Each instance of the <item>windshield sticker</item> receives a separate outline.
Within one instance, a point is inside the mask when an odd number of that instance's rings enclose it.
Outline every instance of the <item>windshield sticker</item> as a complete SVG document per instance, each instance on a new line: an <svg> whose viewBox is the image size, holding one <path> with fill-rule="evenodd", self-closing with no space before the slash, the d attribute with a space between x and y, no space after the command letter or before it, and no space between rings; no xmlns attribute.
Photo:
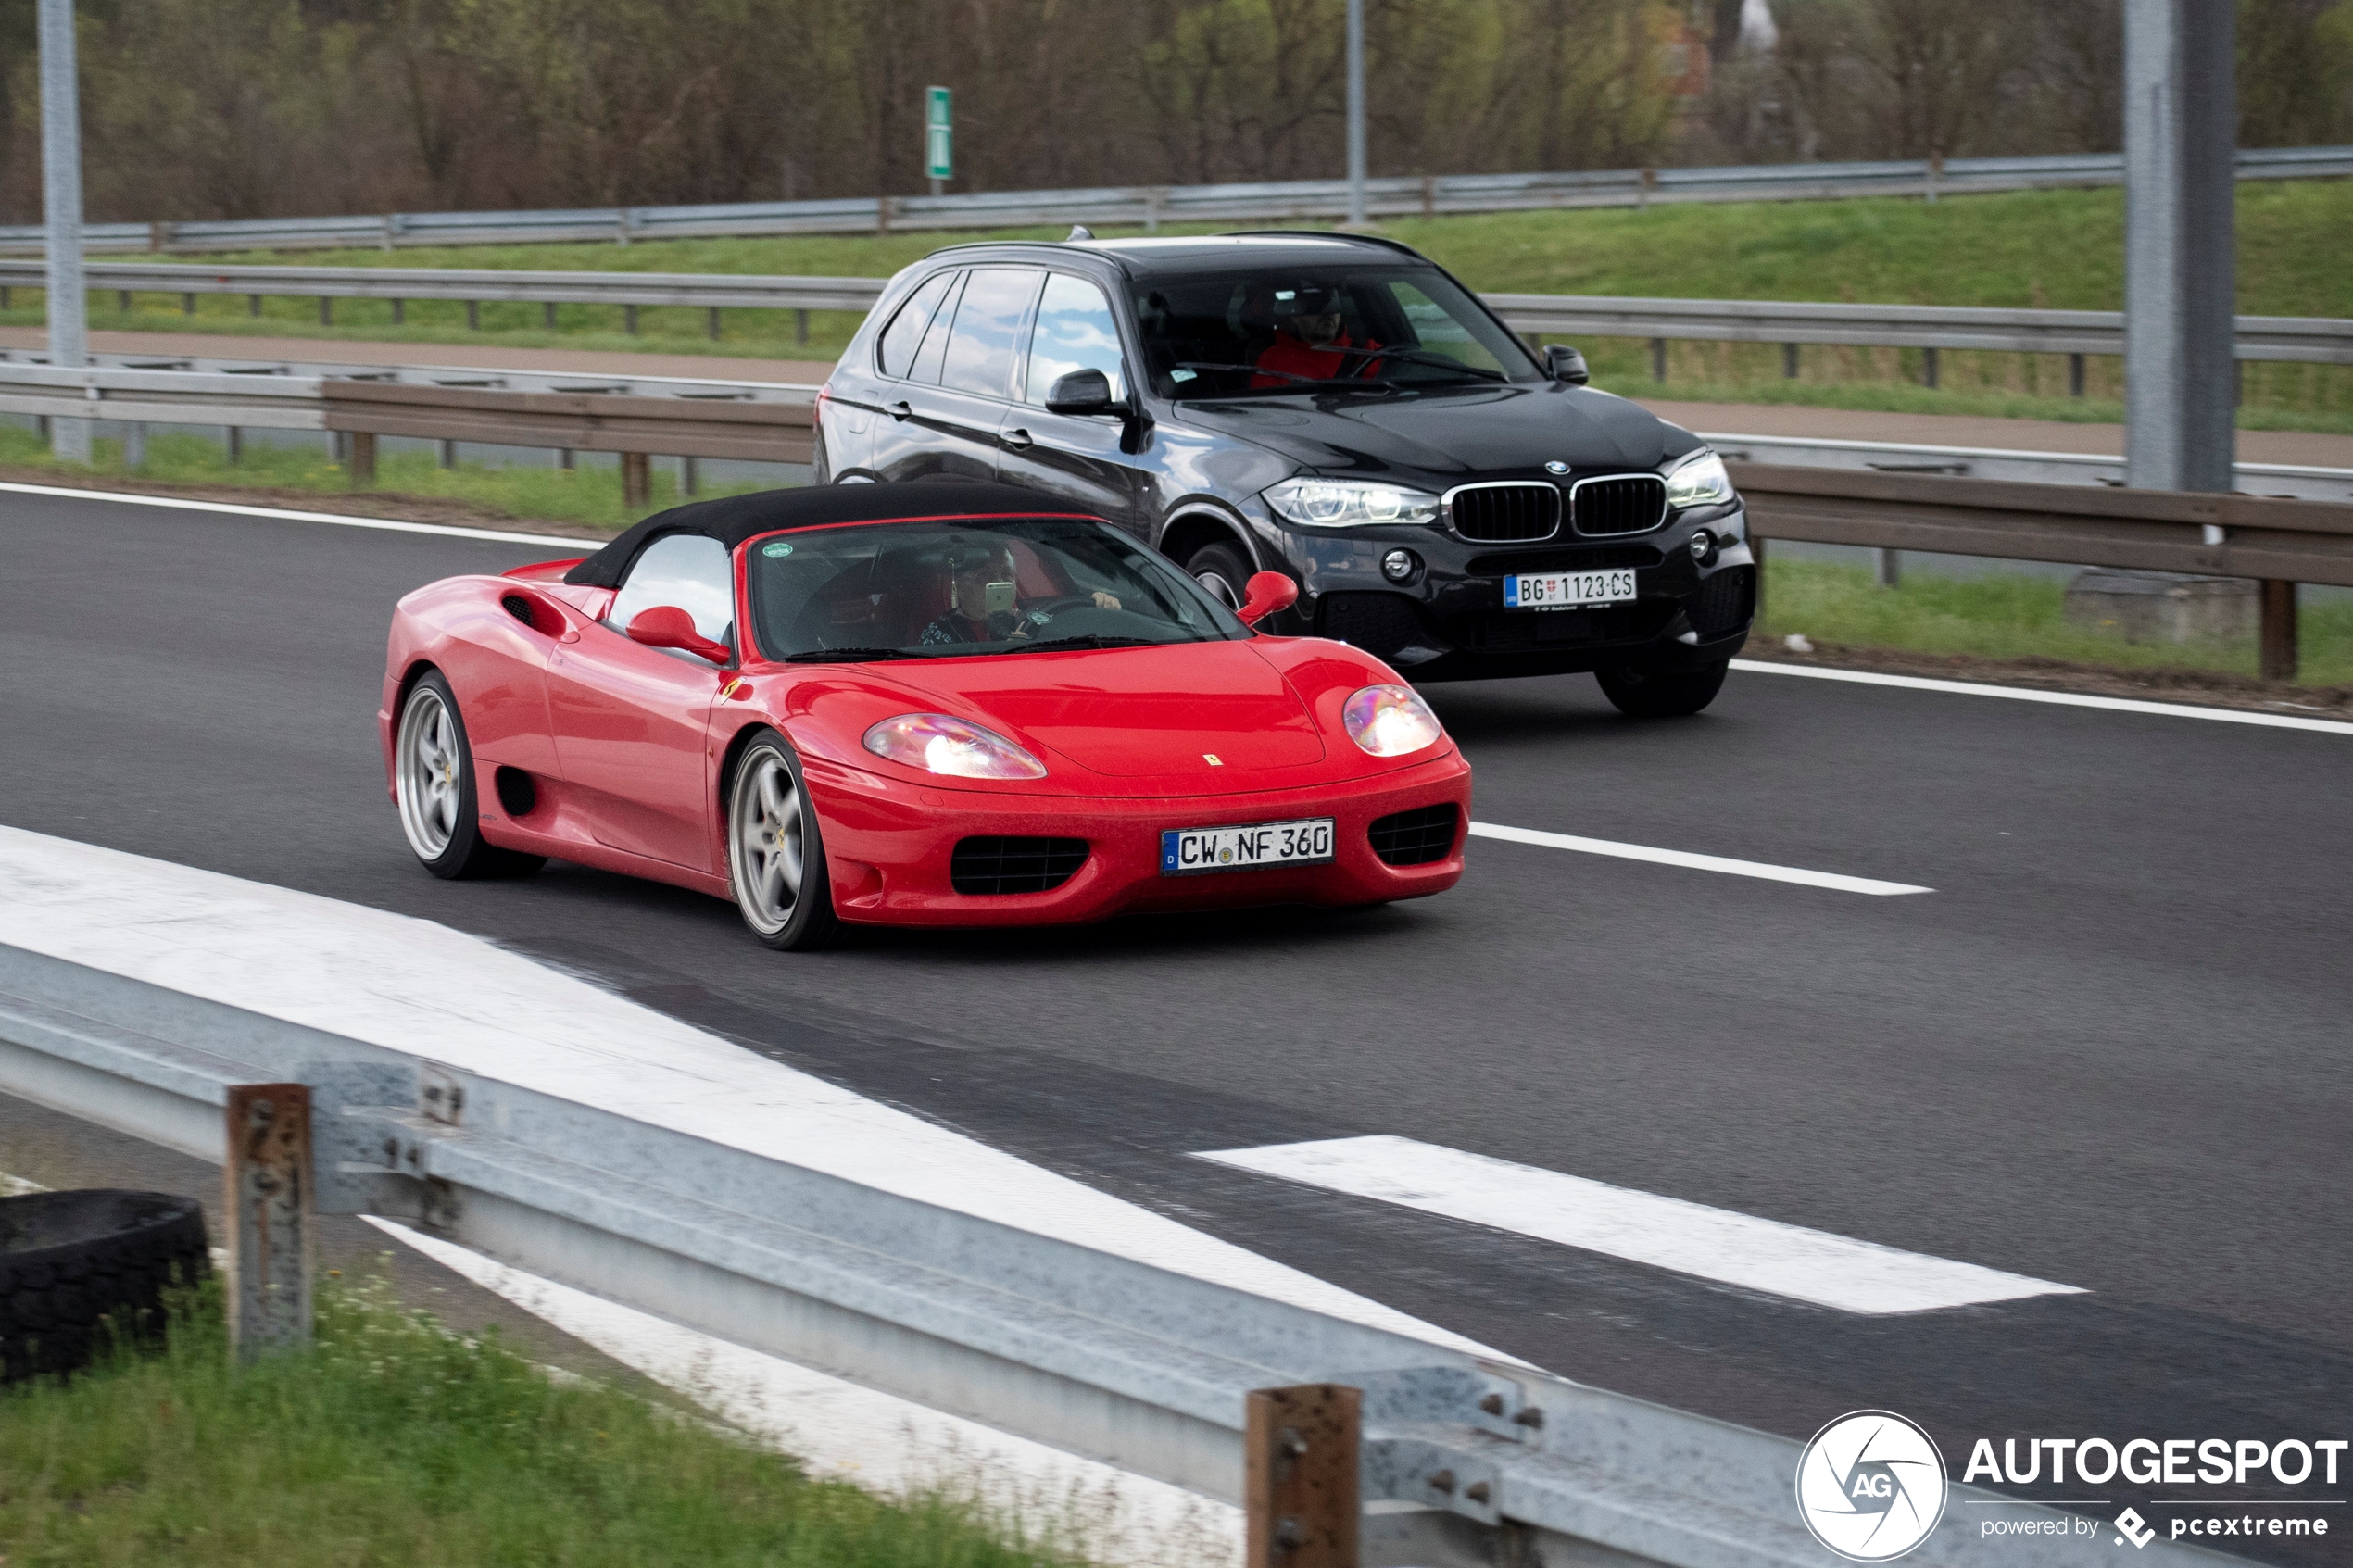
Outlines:
<svg viewBox="0 0 2353 1568"><path fill-rule="evenodd" d="M787 542L774 542L764 546L762 552L763 556L774 558L788 557L794 553L794 546Z"/></svg>

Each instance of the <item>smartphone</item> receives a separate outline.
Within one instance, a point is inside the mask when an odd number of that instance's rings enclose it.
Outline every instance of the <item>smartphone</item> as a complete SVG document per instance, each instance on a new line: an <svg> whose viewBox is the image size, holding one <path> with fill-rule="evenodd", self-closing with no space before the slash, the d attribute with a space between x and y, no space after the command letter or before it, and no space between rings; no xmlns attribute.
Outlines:
<svg viewBox="0 0 2353 1568"><path fill-rule="evenodd" d="M1013 582L991 582L985 585L985 612L991 615L1013 612L1016 607L1016 587Z"/></svg>

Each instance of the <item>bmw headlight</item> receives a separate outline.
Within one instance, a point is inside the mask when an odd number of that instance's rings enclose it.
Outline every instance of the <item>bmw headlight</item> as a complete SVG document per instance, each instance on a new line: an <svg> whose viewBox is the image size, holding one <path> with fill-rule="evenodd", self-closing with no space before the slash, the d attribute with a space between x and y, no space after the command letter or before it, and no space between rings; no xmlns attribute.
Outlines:
<svg viewBox="0 0 2353 1568"><path fill-rule="evenodd" d="M1277 514L1291 522L1318 527L1350 527L1378 524L1412 524L1431 522L1439 514L1440 498L1425 492L1373 482L1327 480L1302 477L1282 482L1264 491L1264 497Z"/></svg>
<svg viewBox="0 0 2353 1568"><path fill-rule="evenodd" d="M1443 736L1440 721L1416 692L1400 684L1379 684L1360 689L1348 698L1342 709L1343 722L1349 735L1365 752L1377 757L1405 756L1432 745Z"/></svg>
<svg viewBox="0 0 2353 1568"><path fill-rule="evenodd" d="M1702 450L1687 458L1665 477L1669 508L1682 508L1730 502L1737 496L1721 458L1711 451Z"/></svg>
<svg viewBox="0 0 2353 1568"><path fill-rule="evenodd" d="M1023 747L982 727L950 716L935 714L905 714L875 724L862 736L865 748L877 756L938 775L982 779L1024 780L1046 777L1046 767Z"/></svg>

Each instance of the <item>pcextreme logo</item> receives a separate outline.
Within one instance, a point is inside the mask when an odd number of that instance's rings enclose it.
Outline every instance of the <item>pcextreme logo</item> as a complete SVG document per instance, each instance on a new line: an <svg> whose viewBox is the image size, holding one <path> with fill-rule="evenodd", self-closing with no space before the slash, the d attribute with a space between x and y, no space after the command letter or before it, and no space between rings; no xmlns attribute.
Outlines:
<svg viewBox="0 0 2353 1568"><path fill-rule="evenodd" d="M1800 1458L1795 1485L1799 1513L1813 1536L1832 1553L1858 1562L1881 1562L1904 1556L1929 1537L1943 1515L1947 1497L1946 1471L1939 1449L1924 1429L1904 1417L1882 1410L1853 1411L1828 1424L1807 1443Z"/></svg>

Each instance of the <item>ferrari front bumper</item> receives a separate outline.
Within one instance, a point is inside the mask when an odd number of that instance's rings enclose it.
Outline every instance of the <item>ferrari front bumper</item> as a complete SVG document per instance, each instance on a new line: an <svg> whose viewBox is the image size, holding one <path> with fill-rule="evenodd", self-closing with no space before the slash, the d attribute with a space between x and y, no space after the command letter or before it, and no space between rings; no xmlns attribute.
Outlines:
<svg viewBox="0 0 2353 1568"><path fill-rule="evenodd" d="M962 926L1085 923L1125 913L1225 909L1279 904L1349 906L1420 897L1446 890L1460 879L1470 804L1470 766L1452 748L1443 759L1367 779L1304 787L1176 797L1020 797L1001 792L920 788L849 768L808 760L807 779L824 833L837 909L845 920L863 923ZM1334 856L1327 862L1172 875L1161 872L1161 834L1164 830L1251 825L1327 817L1335 821ZM968 837L1083 838L1089 848L1086 860L1065 883L1038 893L965 894L954 889L950 867L956 844ZM1390 865L1376 852L1369 834L1375 821L1398 813L1450 804L1455 808L1454 837L1442 858L1421 864Z"/></svg>

